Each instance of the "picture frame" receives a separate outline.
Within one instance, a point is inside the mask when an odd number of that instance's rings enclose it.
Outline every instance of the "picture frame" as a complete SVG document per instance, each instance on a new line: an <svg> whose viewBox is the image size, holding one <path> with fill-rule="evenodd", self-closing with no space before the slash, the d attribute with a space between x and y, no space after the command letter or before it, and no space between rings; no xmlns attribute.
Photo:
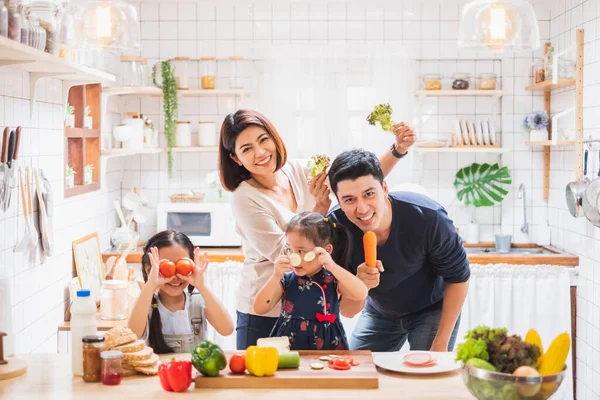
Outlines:
<svg viewBox="0 0 600 400"><path fill-rule="evenodd" d="M91 293L91 297L95 301L97 306L100 304L102 284L105 279L104 265L100 248L98 233L96 232L72 242L73 254L80 289L89 289Z"/></svg>

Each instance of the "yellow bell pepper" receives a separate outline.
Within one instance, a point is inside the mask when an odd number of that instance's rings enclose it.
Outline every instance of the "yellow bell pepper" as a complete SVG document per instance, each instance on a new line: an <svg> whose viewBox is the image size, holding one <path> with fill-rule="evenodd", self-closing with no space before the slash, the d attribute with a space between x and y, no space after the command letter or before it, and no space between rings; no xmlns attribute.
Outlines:
<svg viewBox="0 0 600 400"><path fill-rule="evenodd" d="M275 375L274 374L277 369L279 358L278 350L274 347L265 347L251 346L246 349L245 358L246 368L250 374L258 377Z"/></svg>

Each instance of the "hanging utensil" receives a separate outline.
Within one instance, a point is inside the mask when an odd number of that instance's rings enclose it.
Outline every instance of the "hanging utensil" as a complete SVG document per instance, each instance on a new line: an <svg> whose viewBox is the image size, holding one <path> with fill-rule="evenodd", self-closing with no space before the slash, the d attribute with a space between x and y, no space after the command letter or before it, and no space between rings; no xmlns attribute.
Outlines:
<svg viewBox="0 0 600 400"><path fill-rule="evenodd" d="M584 167L583 176L584 176L582 180L570 182L566 187L565 194L568 209L570 213L573 217L579 218L584 216L582 205L582 197L590 180L587 176L588 155L588 151L586 148L584 155Z"/></svg>
<svg viewBox="0 0 600 400"><path fill-rule="evenodd" d="M597 178L592 181L588 184L582 197L582 204L584 213L587 219L595 226L600 227L600 211L597 206L598 197L600 196L600 150L598 153L599 157L598 172Z"/></svg>
<svg viewBox="0 0 600 400"><path fill-rule="evenodd" d="M38 204L38 224L41 238L41 242L42 248L47 255L50 250L50 246L48 232L48 219L46 211L46 206L43 198L42 191L42 187L41 182L40 173L38 169L34 169L34 174L36 185L36 192Z"/></svg>
<svg viewBox="0 0 600 400"><path fill-rule="evenodd" d="M8 210L10 204L11 192L11 177L14 170L12 170L12 162L14 153L15 145L15 132L11 130L9 137L7 153L7 159L6 163L7 171L4 178L5 186L4 211Z"/></svg>
<svg viewBox="0 0 600 400"><path fill-rule="evenodd" d="M40 176L43 186L42 190L43 194L43 197L46 208L47 221L46 222L47 231L48 249L46 250L46 254L51 257L53 249L53 222L52 222L54 209L53 208L53 192L52 187L48 179L46 178L42 169L39 169Z"/></svg>
<svg viewBox="0 0 600 400"><path fill-rule="evenodd" d="M8 173L8 167L6 166L8 149L9 132L9 128L7 127L3 131L2 145L2 149L0 155L0 171L3 173L0 177L0 208L4 209L4 202L6 194L7 188L6 180Z"/></svg>
<svg viewBox="0 0 600 400"><path fill-rule="evenodd" d="M13 249L14 252L23 252L27 250L29 245L30 238L29 231L28 213L27 198L25 188L23 169L21 168L19 171L19 185L21 196L21 201L25 223L25 232L23 236L16 246Z"/></svg>
<svg viewBox="0 0 600 400"><path fill-rule="evenodd" d="M38 243L39 236L34 224L33 215L33 209L31 183L31 168L27 167L26 173L27 179L26 184L27 182L27 193L28 209L29 215L28 222L30 226L29 241L28 249L31 251L37 247Z"/></svg>

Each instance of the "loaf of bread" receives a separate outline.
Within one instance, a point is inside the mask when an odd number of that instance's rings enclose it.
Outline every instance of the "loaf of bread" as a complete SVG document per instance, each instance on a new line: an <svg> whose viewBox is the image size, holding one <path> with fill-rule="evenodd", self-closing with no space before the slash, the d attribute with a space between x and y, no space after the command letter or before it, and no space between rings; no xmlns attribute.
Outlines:
<svg viewBox="0 0 600 400"><path fill-rule="evenodd" d="M133 342L139 338L129 328L125 327L116 327L111 329L104 334L105 344L105 349L108 350L112 349L115 347Z"/></svg>

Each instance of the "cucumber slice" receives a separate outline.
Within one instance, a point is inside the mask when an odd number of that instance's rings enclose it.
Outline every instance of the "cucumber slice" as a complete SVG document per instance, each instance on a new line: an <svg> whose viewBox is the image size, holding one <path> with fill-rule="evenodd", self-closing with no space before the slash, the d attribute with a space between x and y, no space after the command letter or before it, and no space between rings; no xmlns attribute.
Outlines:
<svg viewBox="0 0 600 400"><path fill-rule="evenodd" d="M278 361L278 369L293 368L298 368L300 364L300 357L299 352L295 351L289 351L291 352L280 353Z"/></svg>
<svg viewBox="0 0 600 400"><path fill-rule="evenodd" d="M316 370L320 370L324 368L324 364L316 362L310 364L310 368Z"/></svg>
<svg viewBox="0 0 600 400"><path fill-rule="evenodd" d="M323 356L319 357L320 362L321 361L325 361L328 362L332 360L333 359L329 356Z"/></svg>

